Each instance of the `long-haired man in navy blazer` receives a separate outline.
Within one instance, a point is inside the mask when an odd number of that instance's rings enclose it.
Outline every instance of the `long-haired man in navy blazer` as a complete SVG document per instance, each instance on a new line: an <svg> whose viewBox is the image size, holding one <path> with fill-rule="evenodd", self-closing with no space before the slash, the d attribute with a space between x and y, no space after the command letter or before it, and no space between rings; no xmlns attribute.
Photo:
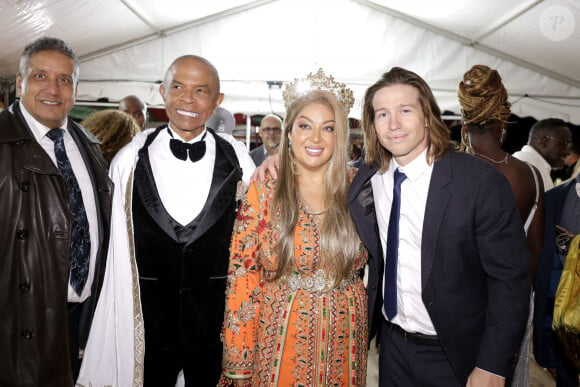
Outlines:
<svg viewBox="0 0 580 387"><path fill-rule="evenodd" d="M380 331L380 386L436 385L441 386L502 386L511 374L516 354L523 336L528 313L530 282L529 253L521 221L509 183L495 168L467 154L455 152L450 148L449 131L440 117L440 111L429 87L416 73L394 67L366 91L362 119L365 135L366 158L350 188L349 205L361 238L370 251L368 293L370 337Z"/></svg>

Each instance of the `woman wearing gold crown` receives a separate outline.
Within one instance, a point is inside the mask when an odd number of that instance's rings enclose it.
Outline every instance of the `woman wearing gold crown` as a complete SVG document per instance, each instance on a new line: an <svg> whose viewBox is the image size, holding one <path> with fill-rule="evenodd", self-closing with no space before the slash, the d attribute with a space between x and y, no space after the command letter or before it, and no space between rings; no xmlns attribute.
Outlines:
<svg viewBox="0 0 580 387"><path fill-rule="evenodd" d="M367 259L367 253L360 242L347 206L347 194L353 172L347 170L349 137L347 112L353 104L352 92L320 71L301 81L297 80L285 88L284 97L287 112L280 144L280 168L277 181L268 176L264 182L252 182L239 210L232 239L223 337L224 347L222 384L265 386L335 386L365 386L367 353L367 307L366 292L359 274Z"/></svg>

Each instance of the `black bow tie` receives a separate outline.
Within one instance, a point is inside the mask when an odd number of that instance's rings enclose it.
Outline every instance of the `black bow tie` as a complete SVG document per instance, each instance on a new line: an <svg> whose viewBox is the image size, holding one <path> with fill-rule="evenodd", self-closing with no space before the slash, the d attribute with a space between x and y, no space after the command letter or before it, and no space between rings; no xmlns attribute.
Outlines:
<svg viewBox="0 0 580 387"><path fill-rule="evenodd" d="M186 143L180 140L171 138L170 143L170 148L172 152L175 157L181 160L186 160L189 152L189 158L192 162L196 162L200 160L205 154L206 150L206 144L204 140L207 133L207 131L199 142L191 143ZM170 135L172 136L172 133L168 130Z"/></svg>

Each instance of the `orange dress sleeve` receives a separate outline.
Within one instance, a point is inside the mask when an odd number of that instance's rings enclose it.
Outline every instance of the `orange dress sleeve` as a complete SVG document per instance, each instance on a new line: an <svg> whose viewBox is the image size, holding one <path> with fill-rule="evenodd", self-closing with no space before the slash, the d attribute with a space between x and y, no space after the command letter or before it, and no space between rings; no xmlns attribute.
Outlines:
<svg viewBox="0 0 580 387"><path fill-rule="evenodd" d="M258 266L260 226L262 229L264 220L260 211L260 203L257 183L251 183L245 198L239 208L234 225L230 250L230 258L228 274L228 284L226 292L226 304L222 338L224 348L222 365L223 375L230 379L246 379L251 378L254 364L255 331L257 327L259 311L262 297L260 283L260 271Z"/></svg>

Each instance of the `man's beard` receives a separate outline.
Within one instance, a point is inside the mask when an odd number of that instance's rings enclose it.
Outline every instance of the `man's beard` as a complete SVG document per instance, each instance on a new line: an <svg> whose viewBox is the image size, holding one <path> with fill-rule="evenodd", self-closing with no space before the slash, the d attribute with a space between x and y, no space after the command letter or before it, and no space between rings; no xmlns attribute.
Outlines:
<svg viewBox="0 0 580 387"><path fill-rule="evenodd" d="M279 142L268 142L267 145L269 148L277 150L276 149L278 148L279 144Z"/></svg>

